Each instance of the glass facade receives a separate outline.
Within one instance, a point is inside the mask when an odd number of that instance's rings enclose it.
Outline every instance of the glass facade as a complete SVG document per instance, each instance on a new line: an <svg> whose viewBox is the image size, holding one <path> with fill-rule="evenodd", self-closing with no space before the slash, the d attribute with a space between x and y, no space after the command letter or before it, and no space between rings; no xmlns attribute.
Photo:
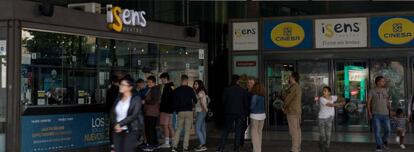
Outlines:
<svg viewBox="0 0 414 152"><path fill-rule="evenodd" d="M33 106L58 105L95 104L104 104L106 100L106 92L110 83L110 77L118 73L129 74L135 79L139 78L144 79L151 75L157 76L162 72L169 72L173 81L177 84L179 79L182 74L187 74L192 80L203 79L202 74L204 70L203 60L199 58L199 49L138 42L100 38L91 36L74 35L23 29L22 34L21 91L21 101L24 105Z"/></svg>
<svg viewBox="0 0 414 152"><path fill-rule="evenodd" d="M5 146L6 138L5 134L6 130L6 126L7 106L6 108L7 102L7 78L6 80L7 72L7 55L7 29L6 27L2 27L0 23L0 98L0 148L0 152L5 152Z"/></svg>

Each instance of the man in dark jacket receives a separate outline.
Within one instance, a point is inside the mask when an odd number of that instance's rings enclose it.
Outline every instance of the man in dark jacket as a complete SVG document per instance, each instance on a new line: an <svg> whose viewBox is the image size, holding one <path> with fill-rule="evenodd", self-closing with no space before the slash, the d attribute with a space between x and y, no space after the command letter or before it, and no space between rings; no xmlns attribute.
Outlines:
<svg viewBox="0 0 414 152"><path fill-rule="evenodd" d="M147 141L148 146L143 150L146 151L153 151L153 150L158 148L158 141L156 131L156 127L158 119L159 113L159 108L161 97L161 92L160 87L156 85L156 78L153 76L149 76L147 79L147 86L149 89L144 99L144 107L145 133Z"/></svg>
<svg viewBox="0 0 414 152"><path fill-rule="evenodd" d="M188 76L186 75L182 75L181 80L181 86L174 90L173 95L173 103L174 111L178 112L178 127L176 130L175 136L174 136L172 152L176 152L177 151L177 147L180 140L181 130L185 129L183 146L184 152L188 152L189 140L190 134L190 130L193 123L194 113L193 114L194 106L197 102L197 98L194 89L188 86Z"/></svg>
<svg viewBox="0 0 414 152"><path fill-rule="evenodd" d="M237 75L232 75L232 85L225 89L222 100L225 112L224 111L225 119L225 128L223 131L219 148L218 147L217 152L223 152L227 139L228 135L230 131L234 126L235 129L235 138L233 152L240 152L239 148L241 137L242 123L246 118L248 114L249 105L248 96L248 92L244 89L239 86L239 81L240 77Z"/></svg>
<svg viewBox="0 0 414 152"><path fill-rule="evenodd" d="M163 85L162 86L162 92L160 108L160 124L163 128L164 131L165 143L159 147L162 148L170 148L170 140L171 138L171 141L174 136L174 132L172 124L172 115L173 111L172 102L172 94L174 89L174 85L173 82L170 82L170 77L168 73L162 73L160 76L161 81Z"/></svg>

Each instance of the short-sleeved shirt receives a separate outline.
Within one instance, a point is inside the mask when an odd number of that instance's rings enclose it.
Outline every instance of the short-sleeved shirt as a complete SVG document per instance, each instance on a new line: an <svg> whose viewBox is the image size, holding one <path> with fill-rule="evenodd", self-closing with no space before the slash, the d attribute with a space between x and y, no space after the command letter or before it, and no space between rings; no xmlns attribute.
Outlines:
<svg viewBox="0 0 414 152"><path fill-rule="evenodd" d="M375 88L369 91L369 97L371 97L371 109L373 114L389 115L388 105L390 97L388 91L388 89L384 88Z"/></svg>
<svg viewBox="0 0 414 152"><path fill-rule="evenodd" d="M397 128L404 129L406 129L406 126L409 121L408 118L404 117L400 118L395 118L395 119L397 123Z"/></svg>
<svg viewBox="0 0 414 152"><path fill-rule="evenodd" d="M321 119L326 119L335 115L335 108L333 107L328 107L327 104L330 103L332 104L337 101L338 97L336 96L331 96L331 100L329 100L323 97L320 97L320 109L318 118Z"/></svg>

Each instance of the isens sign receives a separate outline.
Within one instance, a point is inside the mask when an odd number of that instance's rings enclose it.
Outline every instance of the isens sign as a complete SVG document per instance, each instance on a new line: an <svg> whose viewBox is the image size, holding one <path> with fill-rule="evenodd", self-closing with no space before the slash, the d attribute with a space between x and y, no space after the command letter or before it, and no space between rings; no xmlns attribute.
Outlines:
<svg viewBox="0 0 414 152"><path fill-rule="evenodd" d="M122 9L118 6L107 5L107 19L108 27L113 30L117 32L121 32L125 26L133 26L146 27L147 23L147 22L144 16L146 14L145 11L138 11L127 9Z"/></svg>

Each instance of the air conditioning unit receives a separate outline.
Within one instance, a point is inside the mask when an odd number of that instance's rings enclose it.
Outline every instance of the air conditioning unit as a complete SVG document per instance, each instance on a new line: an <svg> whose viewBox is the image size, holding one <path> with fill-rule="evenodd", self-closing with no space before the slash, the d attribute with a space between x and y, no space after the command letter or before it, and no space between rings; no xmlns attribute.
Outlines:
<svg viewBox="0 0 414 152"><path fill-rule="evenodd" d="M101 4L97 3L75 3L71 4L68 4L68 8L74 9L76 10L80 10L86 12L95 13L100 14L101 12Z"/></svg>

